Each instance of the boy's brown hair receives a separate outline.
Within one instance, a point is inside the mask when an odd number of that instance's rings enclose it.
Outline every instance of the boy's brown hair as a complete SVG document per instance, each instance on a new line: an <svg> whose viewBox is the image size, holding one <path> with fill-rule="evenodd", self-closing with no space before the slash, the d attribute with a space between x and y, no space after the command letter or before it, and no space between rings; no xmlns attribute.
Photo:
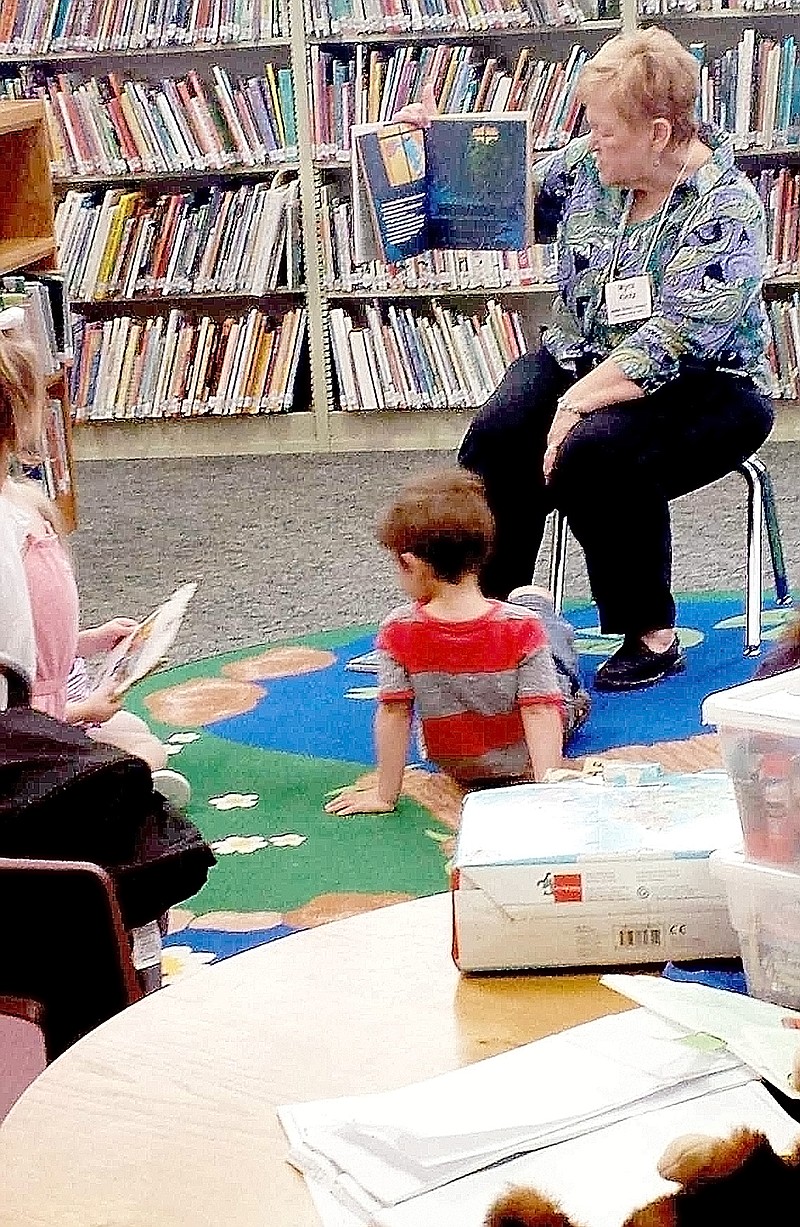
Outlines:
<svg viewBox="0 0 800 1227"><path fill-rule="evenodd" d="M379 519L377 535L379 543L396 555L410 553L428 563L439 581L456 583L467 574L478 572L486 560L494 538L494 520L485 498L483 484L478 476L458 468L436 471L405 484L400 494Z"/></svg>

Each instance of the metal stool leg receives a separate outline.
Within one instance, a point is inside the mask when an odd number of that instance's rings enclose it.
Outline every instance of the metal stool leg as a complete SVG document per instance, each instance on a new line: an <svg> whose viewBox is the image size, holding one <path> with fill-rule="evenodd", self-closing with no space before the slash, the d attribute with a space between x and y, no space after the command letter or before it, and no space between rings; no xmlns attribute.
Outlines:
<svg viewBox="0 0 800 1227"><path fill-rule="evenodd" d="M775 585L776 605L785 606L792 604L792 597L789 589L782 542L775 504L774 492L769 472L759 457L754 455L746 462L759 473L761 483L763 511Z"/></svg>
<svg viewBox="0 0 800 1227"><path fill-rule="evenodd" d="M565 515L558 509L554 509L552 516L552 526L551 548L549 570L549 586L553 599L556 614L561 614L563 606L568 527Z"/></svg>
<svg viewBox="0 0 800 1227"><path fill-rule="evenodd" d="M763 491L761 473L751 460L746 460L737 468L748 486L747 513L747 545L745 607L745 656L751 656L759 653L761 641L761 606L762 596L761 579L762 557L762 523Z"/></svg>

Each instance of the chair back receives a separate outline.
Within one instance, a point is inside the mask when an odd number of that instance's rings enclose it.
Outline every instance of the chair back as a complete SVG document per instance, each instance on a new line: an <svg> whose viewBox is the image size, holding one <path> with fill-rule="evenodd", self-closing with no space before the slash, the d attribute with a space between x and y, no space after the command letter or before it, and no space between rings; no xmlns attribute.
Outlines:
<svg viewBox="0 0 800 1227"><path fill-rule="evenodd" d="M47 1060L45 1041L41 1025L43 1011L38 1002L23 998L0 996L0 1124L22 1093L46 1066Z"/></svg>
<svg viewBox="0 0 800 1227"><path fill-rule="evenodd" d="M111 878L105 870L89 862L0 858L0 993L28 998L42 1005L42 1024L49 1061L56 1057L80 1037L142 996L132 961L130 947Z"/></svg>

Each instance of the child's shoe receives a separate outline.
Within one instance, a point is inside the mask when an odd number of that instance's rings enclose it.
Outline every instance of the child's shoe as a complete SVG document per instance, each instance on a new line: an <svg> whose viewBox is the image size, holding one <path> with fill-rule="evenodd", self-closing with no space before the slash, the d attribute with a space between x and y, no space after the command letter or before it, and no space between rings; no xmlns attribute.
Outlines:
<svg viewBox="0 0 800 1227"><path fill-rule="evenodd" d="M187 778L177 771L166 768L161 770L154 771L152 775L154 789L160 793L175 809L183 811L188 807L191 799L191 786Z"/></svg>

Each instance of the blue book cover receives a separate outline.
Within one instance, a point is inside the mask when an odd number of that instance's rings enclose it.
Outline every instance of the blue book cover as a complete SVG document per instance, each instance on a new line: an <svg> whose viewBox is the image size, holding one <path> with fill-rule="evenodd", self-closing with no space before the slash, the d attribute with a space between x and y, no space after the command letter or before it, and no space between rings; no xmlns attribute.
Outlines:
<svg viewBox="0 0 800 1227"><path fill-rule="evenodd" d="M428 245L426 227L426 173L424 133L419 127L403 123L391 123L378 126L356 126L351 131L351 138L369 204L373 242L377 255L390 264L420 254ZM363 253L359 258L374 258L372 254Z"/></svg>
<svg viewBox="0 0 800 1227"><path fill-rule="evenodd" d="M426 133L427 202L429 245L436 248L503 250L519 250L527 246L530 239L529 219L532 215L532 132L530 115L526 112L508 112L496 115L479 113L443 116L433 119Z"/></svg>

